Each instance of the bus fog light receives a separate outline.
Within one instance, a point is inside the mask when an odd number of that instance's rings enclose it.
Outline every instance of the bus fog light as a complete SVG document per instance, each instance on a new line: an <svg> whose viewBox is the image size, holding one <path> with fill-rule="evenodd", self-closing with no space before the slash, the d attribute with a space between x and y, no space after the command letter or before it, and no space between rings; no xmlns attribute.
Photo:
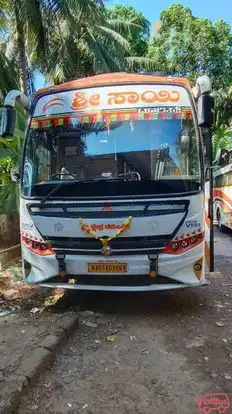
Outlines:
<svg viewBox="0 0 232 414"><path fill-rule="evenodd" d="M194 270L197 272L202 270L202 264L198 263L197 262L194 266Z"/></svg>
<svg viewBox="0 0 232 414"><path fill-rule="evenodd" d="M198 260L194 263L193 268L193 270L197 279L200 281L202 276L203 264L203 258L202 258Z"/></svg>

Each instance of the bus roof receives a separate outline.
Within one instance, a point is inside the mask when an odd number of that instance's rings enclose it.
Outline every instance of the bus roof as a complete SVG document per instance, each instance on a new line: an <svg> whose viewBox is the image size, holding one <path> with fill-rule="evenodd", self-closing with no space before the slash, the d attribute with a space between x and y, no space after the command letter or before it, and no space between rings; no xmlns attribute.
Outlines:
<svg viewBox="0 0 232 414"><path fill-rule="evenodd" d="M192 89L188 80L184 78L164 77L151 74L140 74L118 73L108 73L106 74L97 75L90 77L82 78L74 80L58 85L52 86L38 90L35 96L37 97L50 92L59 92L67 90L92 87L117 85L130 84L139 84L143 83L150 84L154 83L167 84L177 84L185 87L190 90Z"/></svg>

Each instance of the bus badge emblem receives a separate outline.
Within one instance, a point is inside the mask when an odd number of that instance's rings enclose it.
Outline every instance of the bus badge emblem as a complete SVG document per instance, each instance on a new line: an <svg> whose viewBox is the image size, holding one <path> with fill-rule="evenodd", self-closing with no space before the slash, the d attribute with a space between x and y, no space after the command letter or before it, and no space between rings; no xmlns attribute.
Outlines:
<svg viewBox="0 0 232 414"><path fill-rule="evenodd" d="M102 247L101 252L103 256L111 256L112 254L112 250L110 246L106 245Z"/></svg>

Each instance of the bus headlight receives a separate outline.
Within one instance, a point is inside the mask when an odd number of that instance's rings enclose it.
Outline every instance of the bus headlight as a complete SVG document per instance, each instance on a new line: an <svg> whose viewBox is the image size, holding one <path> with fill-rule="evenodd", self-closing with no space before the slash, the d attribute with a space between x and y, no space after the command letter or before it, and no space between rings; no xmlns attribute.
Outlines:
<svg viewBox="0 0 232 414"><path fill-rule="evenodd" d="M22 233L21 236L21 242L26 248L35 253L41 256L45 256L54 254L56 252L54 252L49 244L50 243L44 242L46 241L36 239L31 236L29 236L26 234Z"/></svg>
<svg viewBox="0 0 232 414"><path fill-rule="evenodd" d="M176 238L167 244L162 252L162 253L169 254L173 254L175 255L183 253L202 243L204 239L204 234L202 231L198 231L191 234L181 236Z"/></svg>

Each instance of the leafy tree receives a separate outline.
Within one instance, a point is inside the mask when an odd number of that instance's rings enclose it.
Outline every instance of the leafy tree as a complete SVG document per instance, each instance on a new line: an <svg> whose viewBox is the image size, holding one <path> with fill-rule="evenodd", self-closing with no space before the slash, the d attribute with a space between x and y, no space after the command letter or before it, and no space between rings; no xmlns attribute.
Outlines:
<svg viewBox="0 0 232 414"><path fill-rule="evenodd" d="M129 23L137 26L136 32L129 31L128 33L125 33L125 35L130 44L132 52L134 56L143 57L147 56L148 49L148 45L150 33L150 22L145 18L143 14L137 11L133 7L129 6L117 5L112 9L108 9L106 13L108 17L111 21L121 21L125 23Z"/></svg>
<svg viewBox="0 0 232 414"><path fill-rule="evenodd" d="M221 125L229 126L231 125L232 117L232 88L230 85L229 87L221 88L215 91L214 90L215 106L215 126L216 128Z"/></svg>
<svg viewBox="0 0 232 414"><path fill-rule="evenodd" d="M20 162L21 152L26 120L26 115L22 108L19 104L16 104L17 113L16 119L15 132L16 136L8 139L4 138L0 138L0 214L12 214L18 212L19 198L19 185L16 183L11 181L11 169L16 166L19 166ZM1 120L2 111L0 108L0 124Z"/></svg>
<svg viewBox="0 0 232 414"><path fill-rule="evenodd" d="M196 77L203 73L208 74L211 78L215 89L225 88L232 82L232 38L230 25L221 19L214 24L208 19L195 17L189 8L181 5L175 4L161 13L161 25L160 29L153 39L149 47L149 57L155 60L156 69L162 71L166 74L177 76L186 76L195 82Z"/></svg>
<svg viewBox="0 0 232 414"><path fill-rule="evenodd" d="M213 138L213 154L214 160L219 149L231 149L232 147L232 130L229 128L223 125L219 126L218 126L214 129Z"/></svg>
<svg viewBox="0 0 232 414"><path fill-rule="evenodd" d="M19 165L19 161L21 152L22 143L22 139L18 137L8 139L4 139L0 138L0 214L10 214L18 212L19 194L19 187L17 183L11 181L10 175L11 169L14 165Z"/></svg>

